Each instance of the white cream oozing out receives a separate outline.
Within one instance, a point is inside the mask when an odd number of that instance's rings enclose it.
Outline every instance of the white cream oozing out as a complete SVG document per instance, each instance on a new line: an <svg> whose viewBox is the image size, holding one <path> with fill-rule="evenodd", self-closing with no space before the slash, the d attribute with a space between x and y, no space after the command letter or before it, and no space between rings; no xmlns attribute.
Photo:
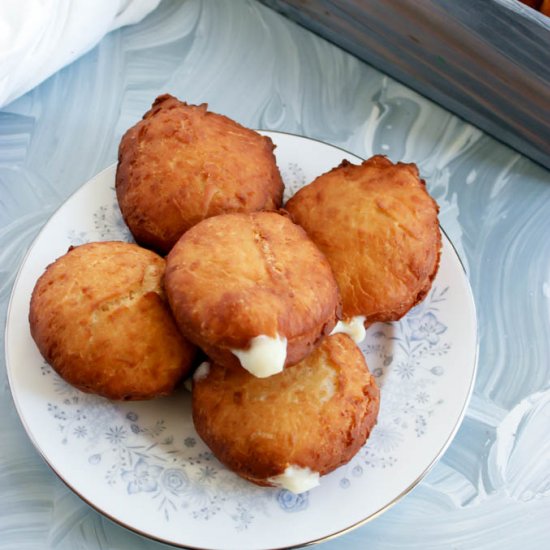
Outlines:
<svg viewBox="0 0 550 550"><path fill-rule="evenodd" d="M232 349L231 351L239 360L242 366L252 374L257 377L262 378L268 377L282 371L285 363L287 350L287 339L278 335L271 337L264 335L260 335L251 339L249 349L245 350Z"/></svg>
<svg viewBox="0 0 550 550"><path fill-rule="evenodd" d="M304 468L293 465L289 465L282 474L268 478L268 480L272 485L286 489L296 494L299 494L307 491L319 485L320 476L318 472L312 471L309 467Z"/></svg>
<svg viewBox="0 0 550 550"><path fill-rule="evenodd" d="M207 377L209 373L210 369L210 363L206 361L200 364L196 370L193 376L193 381L198 381L203 379Z"/></svg>
<svg viewBox="0 0 550 550"><path fill-rule="evenodd" d="M339 333L344 333L351 337L355 341L353 342L359 343L365 338L366 332L364 325L366 318L365 316L356 316L347 321L338 321L334 329L330 334L333 335Z"/></svg>

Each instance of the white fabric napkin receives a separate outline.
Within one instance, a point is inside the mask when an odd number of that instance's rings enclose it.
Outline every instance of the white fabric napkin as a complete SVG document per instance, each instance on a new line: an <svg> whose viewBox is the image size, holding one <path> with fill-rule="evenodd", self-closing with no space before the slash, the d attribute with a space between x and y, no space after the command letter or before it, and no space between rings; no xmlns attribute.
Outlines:
<svg viewBox="0 0 550 550"><path fill-rule="evenodd" d="M109 32L122 26L138 22L159 5L160 0L0 0L0 108L28 91L57 71L91 49Z"/></svg>

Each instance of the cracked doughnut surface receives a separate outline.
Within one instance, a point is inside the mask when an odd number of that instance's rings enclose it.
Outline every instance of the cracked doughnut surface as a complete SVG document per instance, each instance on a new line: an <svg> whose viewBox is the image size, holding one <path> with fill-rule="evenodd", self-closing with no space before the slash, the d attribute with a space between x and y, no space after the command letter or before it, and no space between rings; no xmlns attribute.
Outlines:
<svg viewBox="0 0 550 550"><path fill-rule="evenodd" d="M36 283L31 300L29 318L32 336L45 360L68 382L83 391L114 399L146 399L170 393L179 380L190 370L195 348L180 335L167 303L162 283L166 261L154 253L133 244L118 242L96 242L72 248L48 267Z"/></svg>
<svg viewBox="0 0 550 550"><path fill-rule="evenodd" d="M242 369L212 364L204 376L196 377L193 383L193 418L198 433L221 462L241 476L260 485L272 485L273 477L281 475L290 466L309 469L322 475L326 474L350 460L365 442L376 422L379 409L379 391L374 378L369 372L363 355L356 345L346 334L326 337L313 353L295 366L267 379L258 379Z"/></svg>
<svg viewBox="0 0 550 550"><path fill-rule="evenodd" d="M207 111L207 105L189 105L167 94L158 97L141 121L127 131L121 140L116 178L117 199L125 221L139 244L166 254L184 232L203 219L228 212L250 212L260 210L275 210L280 207L284 186L273 155L274 146L271 139L240 125L227 117Z"/></svg>
<svg viewBox="0 0 550 550"><path fill-rule="evenodd" d="M294 222L302 226L328 259L338 283L342 299L342 314L345 319L363 315L367 326L374 322L398 320L425 297L438 270L441 244L437 202L428 194L424 181L420 179L417 167L413 164L393 163L384 156L375 156L358 166L345 161L336 168L322 175L294 195L285 206Z"/></svg>
<svg viewBox="0 0 550 550"><path fill-rule="evenodd" d="M285 366L291 366L304 358L335 325L339 306L339 295L335 280L327 260L302 229L285 216L275 212L259 212L250 214L228 214L204 220L183 235L168 256L165 281L168 298L179 327L185 336L204 350L209 357L224 365L240 365L231 349L246 350L253 338L262 335L273 337L278 335L287 339L287 353Z"/></svg>

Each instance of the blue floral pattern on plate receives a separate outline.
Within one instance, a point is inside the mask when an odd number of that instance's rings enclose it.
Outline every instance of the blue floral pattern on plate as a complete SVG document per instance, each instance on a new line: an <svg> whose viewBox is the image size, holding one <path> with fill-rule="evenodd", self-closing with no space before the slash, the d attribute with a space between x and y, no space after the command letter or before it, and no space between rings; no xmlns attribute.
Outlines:
<svg viewBox="0 0 550 550"><path fill-rule="evenodd" d="M236 530L246 529L257 514L265 512L267 501L277 498L275 489L266 491L242 480L222 466L196 435L177 438L174 434L167 433L165 420L159 419L150 424L142 424L139 414L134 411L123 412L128 404L118 404L78 391L58 377L49 366L43 365L43 373L51 376L56 393L63 397L59 404L48 403L47 408L49 415L57 424L63 445L79 447L80 452L88 455L87 462L89 466L102 469L105 483L113 488L122 487L128 495L146 494L157 502L156 508L168 522L176 510L185 510L195 519L207 520L219 513L227 513L234 521ZM225 496L219 497L219 486L226 487ZM304 509L308 500L302 504L296 509ZM189 399L189 395L181 395L181 399Z"/></svg>
<svg viewBox="0 0 550 550"><path fill-rule="evenodd" d="M206 521L222 512L231 517L237 530L246 530L258 514L265 513L269 501L275 499L280 509L288 513L299 513L309 508L310 494L295 495L287 490L261 489L241 480L222 466L194 433L182 439L167 433L164 420L160 417L151 425L143 425L137 412L130 411L121 416L120 406L79 392L54 375L55 391L63 398L59 404L48 403L48 412L58 423L63 445L85 441L89 450L88 465L105 470L104 479L109 486L123 486L128 495L146 494L157 502L157 511L169 522L177 510L184 510L194 518ZM340 488L347 489L363 474L365 468L391 468L397 463L396 452L405 441L407 432L413 431L417 438L422 438L428 429L430 420L442 402L436 394L437 382L444 374L444 368L438 364L438 358L450 351L452 345L445 338L446 324L438 318L439 306L445 299L448 288L434 287L426 299L398 323L373 325L361 347L383 392L381 420L374 430L367 444L349 464L341 468ZM131 240L131 236L123 221L116 200L99 207L93 214L94 231L68 234L68 239L77 244L93 240ZM290 164L283 173L288 192L292 193L305 184L305 176L298 164ZM45 365L42 372L47 372L49 368Z"/></svg>
<svg viewBox="0 0 550 550"><path fill-rule="evenodd" d="M117 207L114 190L115 169L113 165L85 184L55 213L32 246L14 286L6 327L6 363L15 404L31 439L50 465L76 493L119 523L158 539L184 547L248 548L297 546L338 532L373 516L407 492L448 445L463 416L475 373L476 333L475 309L465 275L450 242L443 236L441 267L429 297L398 323L371 326L361 346L370 368L382 388L380 420L367 443L349 463L323 478L320 487L300 496L279 489L258 487L241 479L220 464L197 435L192 424L190 396L182 388L173 396L147 402L115 403L80 392L64 383L41 359L28 330L28 305L33 286L47 264L65 252L69 246L96 240L131 240ZM356 163L360 160L328 145L285 134L267 133L277 146L275 153L287 185L287 197L313 178L339 164L344 157ZM299 519L291 531L274 527L291 518Z"/></svg>

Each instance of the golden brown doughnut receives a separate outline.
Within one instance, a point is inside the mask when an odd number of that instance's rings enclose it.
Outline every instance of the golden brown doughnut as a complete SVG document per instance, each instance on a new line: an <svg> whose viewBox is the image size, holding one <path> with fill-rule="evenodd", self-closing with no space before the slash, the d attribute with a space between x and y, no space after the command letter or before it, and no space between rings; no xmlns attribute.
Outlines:
<svg viewBox="0 0 550 550"><path fill-rule="evenodd" d="M168 256L165 283L168 298L181 332L205 351L208 356L223 365L238 365L239 361L232 350L248 350L256 336L287 338L285 367L292 365L303 359L334 326L339 308L339 296L335 280L327 260L298 225L293 224L287 216L272 212L259 212L250 214L228 214L204 220L183 235Z"/></svg>
<svg viewBox="0 0 550 550"><path fill-rule="evenodd" d="M296 366L266 379L255 378L243 369L223 366L214 363L209 367L201 367L194 377L192 397L194 422L197 432L221 462L239 475L259 485L277 485L282 481L279 477L290 467L324 475L350 460L365 442L375 424L379 408L379 391L373 376L369 372L362 353L347 335L338 334L326 338L314 352ZM299 487L290 490L301 492Z"/></svg>
<svg viewBox="0 0 550 550"><path fill-rule="evenodd" d="M248 212L260 210L274 210L280 207L284 187L273 153L274 145L270 139L240 125L226 117L207 111L207 105L188 105L169 95L159 96L141 121L127 131L121 140L116 178L117 197L124 219L138 243L166 254L183 233L203 219L227 212Z"/></svg>
<svg viewBox="0 0 550 550"><path fill-rule="evenodd" d="M190 370L195 348L180 335L165 299L162 282L166 262L154 253L133 244L118 242L96 242L72 248L48 267L36 283L31 299L29 319L32 336L45 360L68 382L83 391L100 395L112 399L146 399L170 393L178 381Z"/></svg>
<svg viewBox="0 0 550 550"><path fill-rule="evenodd" d="M357 316L366 316L366 325L379 321L395 321L425 297L438 270L441 242L437 204L429 194L415 164L394 163L382 156L375 156L359 165L353 165L346 161L300 190L284 206L295 222L301 225L326 256L334 272L342 297L343 317L347 319Z"/></svg>

